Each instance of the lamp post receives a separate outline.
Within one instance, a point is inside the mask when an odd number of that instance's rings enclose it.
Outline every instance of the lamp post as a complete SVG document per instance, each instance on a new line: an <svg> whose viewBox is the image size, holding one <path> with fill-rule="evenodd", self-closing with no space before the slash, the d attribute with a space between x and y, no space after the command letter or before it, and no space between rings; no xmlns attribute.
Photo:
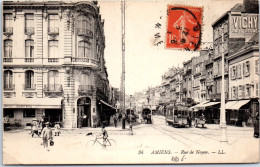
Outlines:
<svg viewBox="0 0 260 167"><path fill-rule="evenodd" d="M225 72L224 69L225 71L224 64L225 66L224 60L225 62L224 55L224 46L223 48L224 44L224 24L222 24L222 43L221 41L222 47L221 45L222 49L222 68L221 66L222 74L221 91L221 103L220 120L221 136L220 142L228 142L227 135L226 119L225 104L225 83L224 85L225 80L223 79L225 79L224 74L225 76Z"/></svg>

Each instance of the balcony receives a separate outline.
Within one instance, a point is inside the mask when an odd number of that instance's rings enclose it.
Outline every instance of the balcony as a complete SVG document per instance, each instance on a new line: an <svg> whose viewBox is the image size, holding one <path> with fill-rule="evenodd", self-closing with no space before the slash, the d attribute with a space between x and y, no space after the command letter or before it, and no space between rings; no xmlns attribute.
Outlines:
<svg viewBox="0 0 260 167"><path fill-rule="evenodd" d="M59 58L48 58L48 62L51 63L55 63L59 62Z"/></svg>
<svg viewBox="0 0 260 167"><path fill-rule="evenodd" d="M25 58L25 62L28 63L34 63L34 58Z"/></svg>
<svg viewBox="0 0 260 167"><path fill-rule="evenodd" d="M3 34L9 36L13 34L13 28L11 27L4 27L3 32Z"/></svg>
<svg viewBox="0 0 260 167"><path fill-rule="evenodd" d="M90 63L98 66L98 61L94 59L87 58L83 57L75 57L77 58L72 58L72 63Z"/></svg>
<svg viewBox="0 0 260 167"><path fill-rule="evenodd" d="M60 84L46 84L48 85L44 85L44 91L46 96L56 97L57 96L62 96L63 90L62 85Z"/></svg>
<svg viewBox="0 0 260 167"><path fill-rule="evenodd" d="M4 90L14 90L15 89L15 85L13 84L4 84Z"/></svg>
<svg viewBox="0 0 260 167"><path fill-rule="evenodd" d="M78 28L77 31L78 36L82 36L90 38L93 38L93 32L89 30L80 28Z"/></svg>
<svg viewBox="0 0 260 167"><path fill-rule="evenodd" d="M58 35L59 33L59 28L57 27L49 27L48 30L48 35Z"/></svg>
<svg viewBox="0 0 260 167"><path fill-rule="evenodd" d="M35 31L34 33L34 27L26 27L25 30L25 34L28 35L34 35Z"/></svg>
<svg viewBox="0 0 260 167"><path fill-rule="evenodd" d="M9 63L13 62L13 58L3 58L3 62L5 62Z"/></svg>
<svg viewBox="0 0 260 167"><path fill-rule="evenodd" d="M82 96L85 95L92 95L94 91L94 89L93 85L79 85L78 90L78 94Z"/></svg>
<svg viewBox="0 0 260 167"><path fill-rule="evenodd" d="M25 84L24 86L24 90L35 90L36 88L36 84Z"/></svg>

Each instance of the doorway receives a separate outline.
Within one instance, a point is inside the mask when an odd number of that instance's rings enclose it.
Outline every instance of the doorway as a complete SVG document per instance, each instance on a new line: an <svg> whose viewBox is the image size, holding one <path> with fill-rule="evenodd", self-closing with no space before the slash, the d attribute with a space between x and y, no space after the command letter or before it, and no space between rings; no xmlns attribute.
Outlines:
<svg viewBox="0 0 260 167"><path fill-rule="evenodd" d="M79 98L77 102L77 110L78 120L77 118L78 124L78 128L85 127L91 127L91 99L87 97L81 97L83 98Z"/></svg>

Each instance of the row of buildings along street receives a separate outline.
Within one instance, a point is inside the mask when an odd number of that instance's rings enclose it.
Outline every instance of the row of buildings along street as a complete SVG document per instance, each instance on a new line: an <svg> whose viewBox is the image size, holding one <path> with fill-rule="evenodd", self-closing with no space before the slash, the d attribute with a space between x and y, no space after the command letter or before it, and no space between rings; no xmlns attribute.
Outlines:
<svg viewBox="0 0 260 167"><path fill-rule="evenodd" d="M93 127L98 126L103 122L109 123L111 115L115 114L119 106L120 89L110 87L104 54L105 45L104 24L99 11L98 2L77 2L73 3L43 2L39 3L27 2L4 2L3 43L4 47L3 62L3 114L9 124L29 125L34 118L39 119L43 118L50 122L61 122L63 127L68 128ZM212 24L213 32L213 39L211 47L201 49L199 57L194 57L183 63L183 68L173 67L163 74L161 85L126 97L126 108L134 107L136 111L141 111L145 106L156 112L165 116L171 109L203 111L208 123L219 123L219 115L221 88L221 53L225 54L225 81L226 115L228 124L243 125L253 125L252 115L256 115L259 108L259 66L258 23L258 8L254 8L248 0L241 4L237 4L219 18Z"/></svg>
<svg viewBox="0 0 260 167"><path fill-rule="evenodd" d="M198 57L192 57L190 60L183 62L183 68L175 67L170 68L166 73L162 75L162 80L161 85L154 87L150 87L146 90L134 94L131 99L127 104L134 103L137 111L141 111L143 107L148 107L155 113L166 115L172 110L195 111L201 111L205 116L207 123L219 123L220 115L221 83L222 81L221 76L221 55L223 52L225 59L225 79L226 119L228 124L248 126L253 126L253 118L259 110L259 46L258 41L259 37L258 32L258 7L254 11L252 6L249 7L248 2L244 0L244 4L237 4L219 18L212 24L213 32L213 41L210 47L202 49ZM243 26L247 29L242 29L235 20L246 20ZM224 43L222 43L222 35L224 39Z"/></svg>

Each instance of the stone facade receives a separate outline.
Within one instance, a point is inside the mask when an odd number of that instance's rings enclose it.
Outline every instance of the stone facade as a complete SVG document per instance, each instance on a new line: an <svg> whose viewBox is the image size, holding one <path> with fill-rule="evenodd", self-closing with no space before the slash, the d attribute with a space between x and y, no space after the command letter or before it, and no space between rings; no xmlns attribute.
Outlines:
<svg viewBox="0 0 260 167"><path fill-rule="evenodd" d="M84 116L83 126L93 126L93 116L97 116L99 121L101 118L101 108L100 100L107 101L108 99L109 88L108 75L106 69L104 55L105 42L104 31L104 22L100 17L98 3L89 1L72 3L60 2L26 2L3 2L3 10L4 22L3 41L4 45L3 64L4 79L3 100L4 116L9 115L10 119L21 120L22 125L27 125L34 117L40 119L41 115L45 115L46 120L52 122L57 121L62 122L64 128L75 128L79 127L79 117ZM24 114L28 112L28 117ZM23 112L23 117L19 114Z"/></svg>

